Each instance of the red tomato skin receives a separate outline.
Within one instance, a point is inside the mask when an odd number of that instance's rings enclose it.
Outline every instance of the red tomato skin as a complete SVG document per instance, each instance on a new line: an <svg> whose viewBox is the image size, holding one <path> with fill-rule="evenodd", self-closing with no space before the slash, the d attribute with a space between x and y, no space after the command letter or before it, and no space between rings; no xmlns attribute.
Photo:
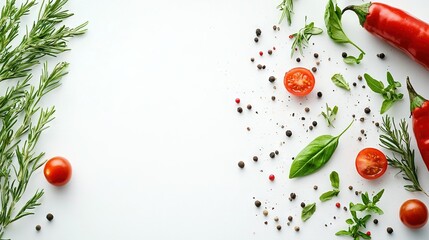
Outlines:
<svg viewBox="0 0 429 240"><path fill-rule="evenodd" d="M311 71L305 68L301 67L295 67L286 72L284 78L284 85L288 92L296 96L305 96L309 94L313 89L315 85L315 78ZM290 83L290 79L296 77L300 78L301 76L305 76L305 80L300 82L302 83L306 85L307 86L296 86L293 81L291 82Z"/></svg>
<svg viewBox="0 0 429 240"><path fill-rule="evenodd" d="M356 169L360 176L364 178L369 180L373 180L378 178L380 177L386 172L388 163L386 158L384 154L379 150L375 148L364 148L357 155L355 163ZM372 170L376 170L377 172L370 174L364 171L374 171ZM366 163L372 163L374 158L376 160L375 164L370 165Z"/></svg>
<svg viewBox="0 0 429 240"><path fill-rule="evenodd" d="M48 160L45 165L44 170L44 174L47 181L51 184L55 186L62 186L66 184L70 181L72 174L72 167L70 163L67 159L62 157L57 156Z"/></svg>
<svg viewBox="0 0 429 240"><path fill-rule="evenodd" d="M402 204L399 211L400 219L404 225L412 229L417 229L421 228L427 223L428 219L428 210L425 204L421 201L417 199L409 199Z"/></svg>

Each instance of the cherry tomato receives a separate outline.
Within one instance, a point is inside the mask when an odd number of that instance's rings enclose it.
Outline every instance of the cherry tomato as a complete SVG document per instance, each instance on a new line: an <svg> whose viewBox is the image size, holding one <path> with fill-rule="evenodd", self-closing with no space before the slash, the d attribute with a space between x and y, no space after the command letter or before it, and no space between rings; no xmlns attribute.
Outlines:
<svg viewBox="0 0 429 240"><path fill-rule="evenodd" d="M70 162L66 159L62 157L57 156L50 159L46 162L44 169L44 174L47 181L53 185L58 186L62 186L68 183L71 178L72 172L72 168Z"/></svg>
<svg viewBox="0 0 429 240"><path fill-rule="evenodd" d="M373 148L365 148L360 151L357 156L355 163L357 171L363 178L372 180L378 178L384 174L387 168L387 161L386 157L380 150Z"/></svg>
<svg viewBox="0 0 429 240"><path fill-rule="evenodd" d="M289 93L290 93L296 96L304 96L309 94L313 89L315 85L315 80L314 76L311 71L305 68L300 67L296 67L296 68L291 69L287 72L286 73L284 77L284 85Z"/></svg>
<svg viewBox="0 0 429 240"><path fill-rule="evenodd" d="M428 220L428 210L425 204L419 200L417 199L411 199L406 201L401 205L399 215L400 213L400 218L404 225L410 228L415 229L423 227L427 222Z"/></svg>

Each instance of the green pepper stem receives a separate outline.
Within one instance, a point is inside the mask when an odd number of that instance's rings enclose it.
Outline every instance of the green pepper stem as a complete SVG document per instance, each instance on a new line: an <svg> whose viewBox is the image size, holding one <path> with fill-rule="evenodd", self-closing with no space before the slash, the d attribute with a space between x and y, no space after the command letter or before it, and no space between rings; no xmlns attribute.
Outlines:
<svg viewBox="0 0 429 240"><path fill-rule="evenodd" d="M407 85L407 89L409 94L410 102L410 108L411 114L417 108L421 107L424 102L426 101L428 101L416 92L411 84L409 77L408 76L406 81Z"/></svg>
<svg viewBox="0 0 429 240"><path fill-rule="evenodd" d="M364 3L366 4L358 5L351 5L346 7L342 10L342 14L344 14L345 11L350 10L354 11L357 15L361 26L363 27L366 20L366 17L369 13L369 9L371 5L371 3Z"/></svg>

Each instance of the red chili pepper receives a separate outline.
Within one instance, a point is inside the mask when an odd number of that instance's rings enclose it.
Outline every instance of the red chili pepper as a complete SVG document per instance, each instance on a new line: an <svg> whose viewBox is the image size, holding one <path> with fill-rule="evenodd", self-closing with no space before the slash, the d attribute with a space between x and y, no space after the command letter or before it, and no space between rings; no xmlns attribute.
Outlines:
<svg viewBox="0 0 429 240"><path fill-rule="evenodd" d="M415 61L419 63L429 70L429 24L411 15L404 11L382 3L373 2L361 5L354 5L346 7L343 11L350 10L354 11L358 16L361 25L369 32L378 37L383 39L395 47L401 49Z"/></svg>
<svg viewBox="0 0 429 240"><path fill-rule="evenodd" d="M412 116L413 131L416 139L417 144L423 160L429 172L429 101L421 96L415 91L408 78L407 79L407 88L409 93L410 101L410 108Z"/></svg>

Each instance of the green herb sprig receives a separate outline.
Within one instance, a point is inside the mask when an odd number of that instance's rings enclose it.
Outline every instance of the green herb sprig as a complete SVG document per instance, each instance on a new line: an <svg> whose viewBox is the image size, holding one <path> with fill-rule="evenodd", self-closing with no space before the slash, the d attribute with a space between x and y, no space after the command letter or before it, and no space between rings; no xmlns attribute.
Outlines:
<svg viewBox="0 0 429 240"><path fill-rule="evenodd" d="M21 31L21 18L29 14L37 2L33 0L25 1L21 4L17 4L15 0L5 0L0 15L0 83L15 80L0 99L0 168L0 239L4 235L6 228L12 223L26 216L33 214L32 210L41 204L40 200L44 193L43 189L36 190L34 194L27 198L27 187L33 174L44 164L44 152L38 152L37 145L43 132L48 128L48 124L54 119L55 107L41 108L39 104L42 98L60 85L60 81L67 73L68 62L58 63L53 69L49 70L48 65L44 64L38 85L33 86L30 82L33 77L30 73L38 66L44 57L54 57L63 52L68 50L68 39L85 33L87 22L74 28L70 28L61 24L73 14L63 9L68 0L47 0L42 3L35 22L29 27L25 27L27 31ZM19 40L20 32L25 32Z"/></svg>
<svg viewBox="0 0 429 240"><path fill-rule="evenodd" d="M334 127L333 123L336 118L336 116L338 112L338 106L334 106L333 108L329 107L327 103L326 104L326 112L323 112L322 110L321 114L324 118L328 124L328 127Z"/></svg>
<svg viewBox="0 0 429 240"><path fill-rule="evenodd" d="M375 195L371 201L367 192L361 194L362 203L358 203L354 205L349 209L352 211L362 211L367 210L367 211L376 213L380 215L384 214L384 212L377 206L375 205L378 203L382 196L384 192L384 189L383 189Z"/></svg>
<svg viewBox="0 0 429 240"><path fill-rule="evenodd" d="M323 31L322 29L314 26L314 22L310 22L312 23L307 24L297 32L293 34L292 35L292 36L294 40L291 46L291 58L296 50L294 49L298 49L301 55L303 55L303 47L309 46L308 45L309 41L312 36L321 34ZM308 18L305 18L305 23L307 19Z"/></svg>
<svg viewBox="0 0 429 240"><path fill-rule="evenodd" d="M302 221L306 221L310 218L312 217L316 210L316 203L310 203L312 204L308 204L302 209L301 216Z"/></svg>
<svg viewBox="0 0 429 240"><path fill-rule="evenodd" d="M380 114L383 114L391 108L396 101L402 100L403 96L403 94L401 93L397 93L396 90L401 87L401 83L394 80L390 72L387 72L387 78L388 86L385 87L384 83L381 81L375 79L365 72L364 77L369 88L374 92L379 94L383 96L384 100L381 107L380 112Z"/></svg>
<svg viewBox="0 0 429 240"><path fill-rule="evenodd" d="M359 64L363 58L365 52L358 46L348 38L343 29L341 20L342 16L342 11L338 6L335 0L329 0L326 6L324 18L328 34L333 41L337 43L347 43L352 45L357 48L361 52L357 58L352 56L347 56L349 57L344 58L344 62L348 64Z"/></svg>
<svg viewBox="0 0 429 240"><path fill-rule="evenodd" d="M279 22L279 24L286 18L288 22L288 23L290 26L292 22L292 18L291 17L293 13L293 0L282 0L282 2L277 6L277 10L278 9L282 12L281 15Z"/></svg>
<svg viewBox="0 0 429 240"><path fill-rule="evenodd" d="M386 155L388 163L391 167L399 169L403 176L405 180L412 183L404 186L407 191L414 192L421 192L428 196L429 196L423 189L419 181L417 172L417 168L415 164L415 151L411 147L411 140L410 135L408 131L408 125L404 118L400 121L399 125L396 125L394 119L386 115L382 120L382 125L379 127L382 133L379 137L380 142L381 142L380 146L392 152L394 154L391 156Z"/></svg>
<svg viewBox="0 0 429 240"><path fill-rule="evenodd" d="M332 199L333 197L338 196L339 192L340 194L339 185L340 181L338 173L336 171L332 171L330 175L330 179L331 185L333 188L333 190L328 191L324 193L319 197L320 201L324 202Z"/></svg>

